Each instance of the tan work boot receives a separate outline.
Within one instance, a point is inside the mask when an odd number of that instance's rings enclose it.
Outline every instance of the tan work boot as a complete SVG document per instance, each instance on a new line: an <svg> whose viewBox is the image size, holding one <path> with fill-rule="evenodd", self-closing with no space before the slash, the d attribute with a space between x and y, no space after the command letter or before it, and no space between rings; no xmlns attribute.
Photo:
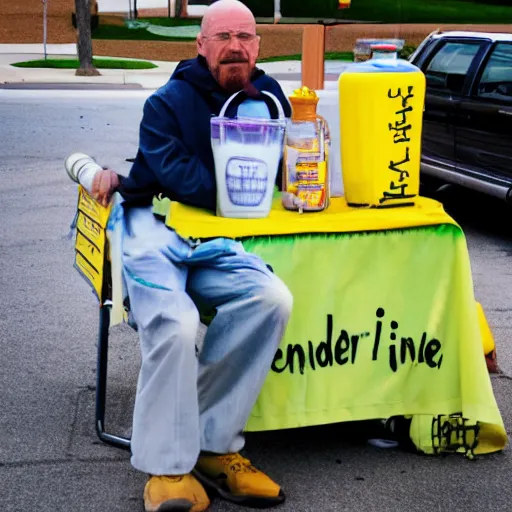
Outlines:
<svg viewBox="0 0 512 512"><path fill-rule="evenodd" d="M201 455L193 473L206 488L214 492L224 499L242 505L258 508L271 507L285 502L285 496L279 485L262 472L254 467L249 460L237 453L224 455Z"/></svg>
<svg viewBox="0 0 512 512"><path fill-rule="evenodd" d="M151 476L146 485L144 491L144 504L146 512L202 512L207 510L210 504L210 501L202 485L198 482L194 476L188 474L180 476Z"/></svg>

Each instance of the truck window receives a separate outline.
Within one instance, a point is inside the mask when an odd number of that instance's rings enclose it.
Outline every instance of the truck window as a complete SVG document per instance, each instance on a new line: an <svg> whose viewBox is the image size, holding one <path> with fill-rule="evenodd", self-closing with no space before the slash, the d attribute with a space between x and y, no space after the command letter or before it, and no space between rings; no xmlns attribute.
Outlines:
<svg viewBox="0 0 512 512"><path fill-rule="evenodd" d="M478 88L478 96L484 98L512 102L512 43L498 43L492 53L484 69Z"/></svg>
<svg viewBox="0 0 512 512"><path fill-rule="evenodd" d="M452 42L448 41L443 45L430 62L425 71L428 88L448 92L446 93L462 92L466 75L474 59L480 48L481 43L477 42Z"/></svg>

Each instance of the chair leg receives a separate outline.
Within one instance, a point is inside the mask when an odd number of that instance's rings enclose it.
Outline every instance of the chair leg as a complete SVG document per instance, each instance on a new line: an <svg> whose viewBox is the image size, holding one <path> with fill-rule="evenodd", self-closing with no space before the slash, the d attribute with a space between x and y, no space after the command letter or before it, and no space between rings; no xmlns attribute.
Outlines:
<svg viewBox="0 0 512 512"><path fill-rule="evenodd" d="M108 352L108 343L110 320L110 306L104 305L100 307L98 350L97 358L96 393L96 431L99 439L107 444L123 449L130 450L130 439L122 437L106 432L104 427L105 419L107 384Z"/></svg>

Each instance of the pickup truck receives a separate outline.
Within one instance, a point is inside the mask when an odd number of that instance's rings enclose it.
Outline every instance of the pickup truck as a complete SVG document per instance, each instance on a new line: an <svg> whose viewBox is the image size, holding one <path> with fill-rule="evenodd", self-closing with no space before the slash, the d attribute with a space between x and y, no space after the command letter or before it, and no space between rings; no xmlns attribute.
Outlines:
<svg viewBox="0 0 512 512"><path fill-rule="evenodd" d="M494 196L512 203L512 34L461 32L432 33L426 38L409 60L423 71L426 76L427 87L423 126L422 147L421 180L430 188L433 184L452 183Z"/></svg>

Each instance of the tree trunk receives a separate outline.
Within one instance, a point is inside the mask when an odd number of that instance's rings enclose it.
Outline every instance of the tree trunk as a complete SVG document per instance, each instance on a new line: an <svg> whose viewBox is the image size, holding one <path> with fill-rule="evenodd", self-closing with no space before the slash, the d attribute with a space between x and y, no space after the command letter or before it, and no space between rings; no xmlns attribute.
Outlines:
<svg viewBox="0 0 512 512"><path fill-rule="evenodd" d="M101 75L93 65L92 42L91 23L90 0L75 0L76 17L77 27L77 45L79 64L80 62L79 68L76 72L76 76L96 76Z"/></svg>
<svg viewBox="0 0 512 512"><path fill-rule="evenodd" d="M183 18L187 18L188 16L188 0L182 0L181 7L180 17Z"/></svg>
<svg viewBox="0 0 512 512"><path fill-rule="evenodd" d="M175 0L175 18L181 18L182 8L182 0Z"/></svg>
<svg viewBox="0 0 512 512"><path fill-rule="evenodd" d="M188 16L188 0L175 0L175 17L178 18L187 18Z"/></svg>

